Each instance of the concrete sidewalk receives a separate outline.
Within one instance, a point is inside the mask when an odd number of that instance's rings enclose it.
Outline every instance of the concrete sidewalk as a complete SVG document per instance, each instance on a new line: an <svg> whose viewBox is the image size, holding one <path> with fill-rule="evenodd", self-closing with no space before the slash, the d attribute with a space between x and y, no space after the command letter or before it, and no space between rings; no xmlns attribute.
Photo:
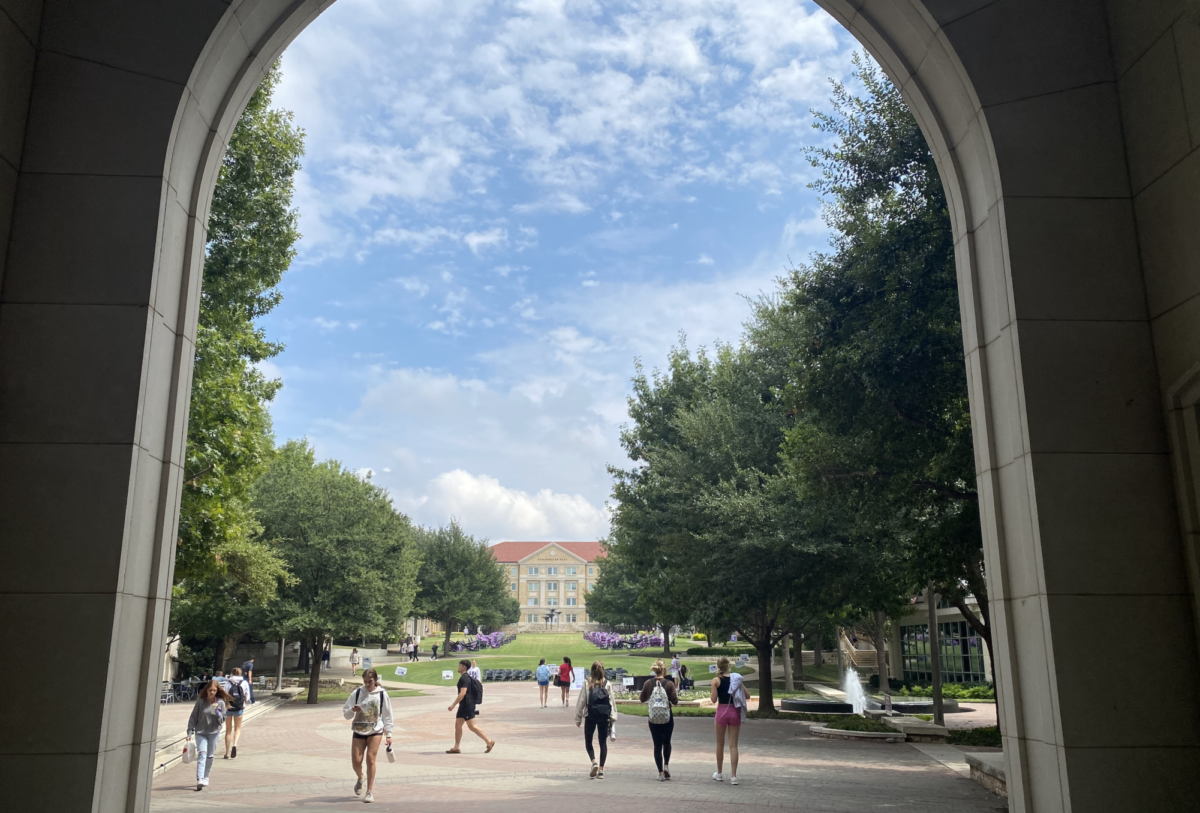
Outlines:
<svg viewBox="0 0 1200 813"><path fill-rule="evenodd" d="M582 733L573 723L574 707L539 708L534 684L487 685L479 723L498 746L486 755L482 741L465 731L462 755L444 754L452 744L454 715L446 710L454 693L453 687L420 687L428 696L394 699L396 764L380 760L375 796L382 810L450 809L464 805L494 813L528 813L531 807L569 808L574 813L660 813L664 806L695 804L756 812L779 808L826 813L865 813L885 810L918 813L980 813L1007 809L1004 801L963 777L949 766L908 745L829 741L810 736L806 724L752 719L742 728L740 786L714 782L714 733L711 719L677 718L675 725L671 782L657 782L647 719L620 715L616 741L610 743L606 779L590 780ZM237 760L217 760L210 787L199 793L181 770L155 779L152 809L156 813L179 813L217 806L227 810L293 810L302 806L338 810L362 803L352 792L354 777L350 764L350 730L336 702L315 705L289 704L257 723L245 738Z"/></svg>

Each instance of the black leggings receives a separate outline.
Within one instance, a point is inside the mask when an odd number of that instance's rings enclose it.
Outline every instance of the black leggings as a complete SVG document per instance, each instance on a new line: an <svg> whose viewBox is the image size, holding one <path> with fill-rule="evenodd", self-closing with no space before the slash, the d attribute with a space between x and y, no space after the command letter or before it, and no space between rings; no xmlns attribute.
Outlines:
<svg viewBox="0 0 1200 813"><path fill-rule="evenodd" d="M654 746L654 759L659 772L664 771L664 765L669 765L672 751L671 741L674 725L673 715L667 724L650 724L649 727Z"/></svg>
<svg viewBox="0 0 1200 813"><path fill-rule="evenodd" d="M594 721L591 717L587 717L584 724L585 744L588 755L591 760L595 761L595 754L592 742L594 732L599 732L600 767L604 767L607 755L607 742L610 721L606 718L598 722Z"/></svg>

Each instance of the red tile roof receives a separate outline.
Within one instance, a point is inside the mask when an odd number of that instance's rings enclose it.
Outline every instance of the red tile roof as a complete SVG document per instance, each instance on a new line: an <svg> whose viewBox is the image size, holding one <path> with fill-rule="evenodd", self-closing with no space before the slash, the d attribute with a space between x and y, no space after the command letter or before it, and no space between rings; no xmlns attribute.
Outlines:
<svg viewBox="0 0 1200 813"><path fill-rule="evenodd" d="M515 563L551 545L556 545L582 558L588 562L593 562L605 555L602 542L532 542L510 541L495 544L490 548L496 560L502 563Z"/></svg>

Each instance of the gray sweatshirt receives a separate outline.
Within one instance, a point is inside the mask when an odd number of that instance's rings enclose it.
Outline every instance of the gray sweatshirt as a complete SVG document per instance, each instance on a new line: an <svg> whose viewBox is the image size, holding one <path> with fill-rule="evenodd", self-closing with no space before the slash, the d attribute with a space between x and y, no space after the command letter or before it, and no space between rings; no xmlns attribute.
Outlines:
<svg viewBox="0 0 1200 813"><path fill-rule="evenodd" d="M188 721L187 732L189 736L193 734L209 735L220 733L225 717L226 708L224 700L219 698L210 704L203 698L198 698L194 706Z"/></svg>

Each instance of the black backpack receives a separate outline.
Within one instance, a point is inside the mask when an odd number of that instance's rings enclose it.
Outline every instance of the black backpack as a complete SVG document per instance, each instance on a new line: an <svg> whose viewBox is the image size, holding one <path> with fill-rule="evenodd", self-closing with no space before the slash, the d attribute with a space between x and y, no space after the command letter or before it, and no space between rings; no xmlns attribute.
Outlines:
<svg viewBox="0 0 1200 813"><path fill-rule="evenodd" d="M470 675L471 683L468 692L472 705L480 705L483 701L483 687L481 681Z"/></svg>
<svg viewBox="0 0 1200 813"><path fill-rule="evenodd" d="M231 698L229 705L230 710L237 711L244 709L245 699L244 691L242 688L242 681L230 681L228 692Z"/></svg>
<svg viewBox="0 0 1200 813"><path fill-rule="evenodd" d="M612 707L607 685L596 684L589 689L588 704L588 718L594 722L606 721L610 719Z"/></svg>

